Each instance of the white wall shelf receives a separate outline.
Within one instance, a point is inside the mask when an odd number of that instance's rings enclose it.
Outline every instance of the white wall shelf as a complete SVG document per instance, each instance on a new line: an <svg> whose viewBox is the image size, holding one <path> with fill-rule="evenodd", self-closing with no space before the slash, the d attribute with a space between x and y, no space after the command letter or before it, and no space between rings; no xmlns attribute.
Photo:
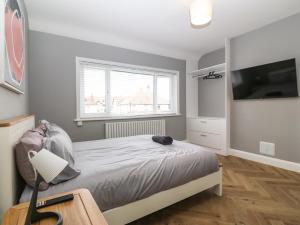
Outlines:
<svg viewBox="0 0 300 225"><path fill-rule="evenodd" d="M204 68L190 72L192 73L189 74L193 76L193 78L199 78L207 76L210 73L214 72L218 74L222 74L226 72L226 63L221 63L223 64L220 64Z"/></svg>

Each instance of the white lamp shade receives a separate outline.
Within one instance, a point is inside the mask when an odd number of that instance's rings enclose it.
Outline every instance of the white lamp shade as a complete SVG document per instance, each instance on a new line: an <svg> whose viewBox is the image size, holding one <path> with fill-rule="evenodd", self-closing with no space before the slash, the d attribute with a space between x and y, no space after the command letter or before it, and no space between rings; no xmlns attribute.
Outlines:
<svg viewBox="0 0 300 225"><path fill-rule="evenodd" d="M196 26L200 26L208 24L212 19L212 0L195 0L191 3L190 8L190 15L191 23Z"/></svg>
<svg viewBox="0 0 300 225"><path fill-rule="evenodd" d="M50 182L59 175L68 164L68 162L47 150L46 149L42 149L42 150L38 152L32 151L29 152L33 154L33 157L29 157L30 161L33 166L48 184Z"/></svg>

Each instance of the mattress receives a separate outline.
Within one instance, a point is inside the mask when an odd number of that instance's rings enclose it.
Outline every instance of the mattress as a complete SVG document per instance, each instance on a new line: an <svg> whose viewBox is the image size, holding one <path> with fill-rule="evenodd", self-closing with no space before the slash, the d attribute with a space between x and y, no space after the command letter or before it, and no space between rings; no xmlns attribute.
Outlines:
<svg viewBox="0 0 300 225"><path fill-rule="evenodd" d="M71 180L56 185L52 185L45 191L39 192L39 197L46 197L53 194L69 191L80 188L87 188L91 193L98 205L102 211L108 210L117 207L148 197L154 194L174 187L179 186L212 173L218 171L218 161L215 154L199 146L179 141L174 140L173 144L165 146L152 141L151 136L147 135L138 136L73 143L73 148L76 165L82 172L79 176ZM21 195L20 202L28 201L31 197L32 190L28 185Z"/></svg>

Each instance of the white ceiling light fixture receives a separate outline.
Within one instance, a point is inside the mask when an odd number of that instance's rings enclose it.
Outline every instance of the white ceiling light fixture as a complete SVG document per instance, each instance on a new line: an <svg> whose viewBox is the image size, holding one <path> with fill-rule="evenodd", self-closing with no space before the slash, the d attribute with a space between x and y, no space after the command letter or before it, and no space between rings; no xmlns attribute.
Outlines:
<svg viewBox="0 0 300 225"><path fill-rule="evenodd" d="M192 26L199 27L201 27L207 25L211 22L212 18L212 0L195 0L191 3L190 8L190 18Z"/></svg>

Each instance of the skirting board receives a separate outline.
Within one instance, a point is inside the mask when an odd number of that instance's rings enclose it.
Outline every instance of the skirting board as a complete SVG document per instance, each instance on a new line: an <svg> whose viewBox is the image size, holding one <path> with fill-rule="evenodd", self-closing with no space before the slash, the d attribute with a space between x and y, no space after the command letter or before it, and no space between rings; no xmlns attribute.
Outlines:
<svg viewBox="0 0 300 225"><path fill-rule="evenodd" d="M229 151L229 155L235 156L241 158L257 162L284 169L300 173L300 164L298 163L288 161L270 157L256 154L238 150L234 149L230 149Z"/></svg>

